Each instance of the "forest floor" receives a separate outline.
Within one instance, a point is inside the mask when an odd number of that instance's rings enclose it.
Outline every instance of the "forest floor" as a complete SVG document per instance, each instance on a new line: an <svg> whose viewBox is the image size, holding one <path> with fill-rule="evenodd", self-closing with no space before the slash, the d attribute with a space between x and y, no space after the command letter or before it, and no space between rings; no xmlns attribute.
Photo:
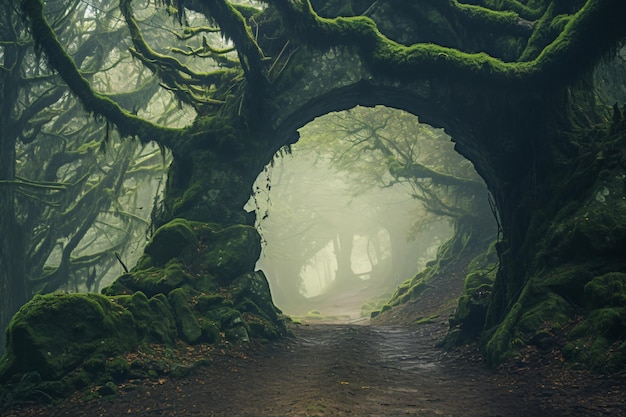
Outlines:
<svg viewBox="0 0 626 417"><path fill-rule="evenodd" d="M380 320L358 320L348 314L340 320L317 320L292 324L293 336L278 342L238 349L207 351L212 363L197 369L188 377L128 381L119 384L119 394L85 402L85 391L52 406L33 404L9 411L6 417L44 416L71 417L170 416L278 417L407 416L522 417L544 416L565 417L626 416L626 375L602 376L575 369L565 364L557 351L541 351L532 349L496 370L489 370L475 347L468 346L447 352L436 347L447 332L447 316L453 307L450 289L443 285L428 298L405 306ZM342 303L328 299L328 310ZM431 319L406 321L411 314L415 319L426 316ZM188 349L196 355L199 349Z"/></svg>

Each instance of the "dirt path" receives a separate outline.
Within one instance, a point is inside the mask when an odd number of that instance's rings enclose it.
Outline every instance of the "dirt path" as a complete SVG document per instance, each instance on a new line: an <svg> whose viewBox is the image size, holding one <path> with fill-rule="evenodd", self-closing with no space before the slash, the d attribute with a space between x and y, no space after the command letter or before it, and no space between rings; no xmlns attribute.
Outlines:
<svg viewBox="0 0 626 417"><path fill-rule="evenodd" d="M518 370L498 373L488 370L482 364L459 353L450 355L434 347L446 330L443 322L411 327L390 325L332 324L297 325L294 329L295 337L240 355L228 354L216 357L212 364L198 370L188 378L141 381L122 385L119 396L83 403L74 397L52 408L36 406L11 412L7 416L171 416L277 417L408 416L523 417L534 416L619 416L626 412L626 403L620 380L576 380L574 387L567 387L550 376L552 386L541 377L541 370L524 373Z"/></svg>

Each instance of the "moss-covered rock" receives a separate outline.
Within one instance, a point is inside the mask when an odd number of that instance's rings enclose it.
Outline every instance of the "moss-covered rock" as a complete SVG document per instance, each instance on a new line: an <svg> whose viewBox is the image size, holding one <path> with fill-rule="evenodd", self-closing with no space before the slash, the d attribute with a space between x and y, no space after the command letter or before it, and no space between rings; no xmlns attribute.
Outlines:
<svg viewBox="0 0 626 417"><path fill-rule="evenodd" d="M7 331L7 351L0 363L0 380L7 381L12 375L34 371L38 372L44 380L58 380L82 364L93 355L113 355L130 350L138 344L139 340L131 313L102 295L92 294L53 294L42 296L36 296L15 315Z"/></svg>
<svg viewBox="0 0 626 417"><path fill-rule="evenodd" d="M177 329L171 306L164 294L157 294L149 299L143 292L139 291L130 296L121 296L116 298L116 302L126 308L133 316L135 324L140 340L150 343L163 343L169 345L174 344L177 337Z"/></svg>
<svg viewBox="0 0 626 417"><path fill-rule="evenodd" d="M181 341L189 344L210 343L248 343L253 336L262 340L275 339L288 332L280 312L273 304L268 283L262 272L252 272L260 253L260 237L254 228L244 225L225 227L211 223L194 222L177 219L158 229L139 264L103 290L103 294L77 294L37 296L20 310L9 326L7 351L0 363L0 381L10 381L13 388L33 391L19 379L30 372L38 375L39 381L33 386L50 396L69 395L77 388L96 383L100 385L130 377L150 377L169 368L166 357L162 365L156 362L147 364L128 363L124 355L135 348L150 349L153 343L173 347Z"/></svg>
<svg viewBox="0 0 626 417"><path fill-rule="evenodd" d="M285 322L281 316L282 313L273 303L268 282L265 274L261 271L257 271L253 273L244 274L232 283L231 287L231 291L233 295L232 300L237 310L242 312L245 320L254 327L251 330L252 334L267 339L273 340L285 335L288 333Z"/></svg>
<svg viewBox="0 0 626 417"><path fill-rule="evenodd" d="M189 343L195 343L202 336L202 328L199 323L197 318L189 306L190 300L184 289L180 288L172 291L169 295L169 300L173 310L176 323L178 329L178 333L182 339Z"/></svg>
<svg viewBox="0 0 626 417"><path fill-rule="evenodd" d="M174 260L161 267L150 266L145 269L134 270L121 276L108 287L103 290L103 293L108 295L125 294L131 294L137 291L143 292L149 297L159 294L167 294L174 289L180 287L190 280L188 274L184 271L182 266Z"/></svg>
<svg viewBox="0 0 626 417"><path fill-rule="evenodd" d="M193 231L190 222L184 219L175 219L170 222L160 227L155 233L152 239L144 249L145 254L149 255L156 265L163 265L173 258L178 256L187 249L197 244L196 236Z"/></svg>
<svg viewBox="0 0 626 417"><path fill-rule="evenodd" d="M543 332L547 326L550 330L559 329L568 322L574 312L573 306L559 295L544 289L543 291L534 295L534 304L526 307L521 315L517 324L517 329L521 337L527 342L531 342L539 332Z"/></svg>
<svg viewBox="0 0 626 417"><path fill-rule="evenodd" d="M626 273L612 272L592 278L584 287L586 311L568 335L568 342L563 348L564 356L570 360L588 364L594 369L601 372L614 372L626 368Z"/></svg>
<svg viewBox="0 0 626 417"><path fill-rule="evenodd" d="M621 348L625 340L626 277L623 250L626 245L626 190L624 186L624 170L617 161L623 153L623 139L607 130L597 129L585 133L594 137L592 159L586 164L576 164L566 178L560 178L552 184L554 214L551 218L545 212L535 213L534 234L530 234L523 250L527 267L523 274L527 277L520 285L507 284L519 292L518 302L505 313L505 318L494 332L486 335L486 352L494 365L514 354L516 342L553 345L555 335L565 333L569 342L561 347L566 358L585 363L598 371L611 372L626 366L626 359Z"/></svg>
<svg viewBox="0 0 626 417"><path fill-rule="evenodd" d="M585 285L584 290L587 307L591 309L597 308L601 308L605 306L618 307L626 307L626 273L618 272L611 272L594 278Z"/></svg>
<svg viewBox="0 0 626 417"><path fill-rule="evenodd" d="M401 284L388 302L392 306L400 305L416 299L426 292L433 281L452 270L462 268L468 268L468 258L472 259L478 255L486 252L493 239L493 225L484 225L483 217L466 215L460 218L455 223L453 236L439 248L436 259L428 263L425 269L417 274L411 279ZM495 270L495 267L487 266L480 264L486 270L490 268ZM475 272L481 272L477 266ZM489 255L490 263L493 256Z"/></svg>

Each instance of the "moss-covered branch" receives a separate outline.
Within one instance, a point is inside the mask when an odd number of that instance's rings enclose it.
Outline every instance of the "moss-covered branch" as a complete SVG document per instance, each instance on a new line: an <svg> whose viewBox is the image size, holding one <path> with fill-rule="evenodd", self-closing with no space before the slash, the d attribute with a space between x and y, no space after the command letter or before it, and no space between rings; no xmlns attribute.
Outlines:
<svg viewBox="0 0 626 417"><path fill-rule="evenodd" d="M188 50L183 50L179 48L172 48L171 50L172 52L187 56L196 56L202 58L212 57L216 55L221 55L229 53L235 51L235 47L221 48L215 48L211 46L206 42L206 38L203 38L203 45L197 48L188 48Z"/></svg>
<svg viewBox="0 0 626 417"><path fill-rule="evenodd" d="M524 19L533 20L537 19L542 14L544 9L541 7L532 8L516 0L476 0L472 1L464 1L468 3L480 5L484 7L498 11L512 11L518 14Z"/></svg>
<svg viewBox="0 0 626 417"><path fill-rule="evenodd" d="M313 10L308 0L295 2L287 0L275 0L270 3L281 13L284 23L300 41L314 47L327 48L332 46L347 45L358 48L360 54L373 71L382 75L412 78L454 77L469 78L475 81L487 81L491 84L517 82L554 83L570 81L608 52L626 37L626 26L621 23L626 15L626 3L619 0L588 0L565 26L559 36L542 51L534 60L527 62L505 62L483 53L467 53L454 49L432 44L401 45L389 39L378 31L376 24L370 18L358 17L328 19L319 17ZM585 62L580 62L578 56L586 56Z"/></svg>
<svg viewBox="0 0 626 417"><path fill-rule="evenodd" d="M178 39L183 41L188 40L194 37L199 34L206 33L219 33L221 29L217 28L208 26L204 26L200 27L184 27L182 33L173 32Z"/></svg>
<svg viewBox="0 0 626 417"><path fill-rule="evenodd" d="M31 25L31 29L37 48L44 51L51 67L58 71L63 79L73 92L81 101L88 111L102 116L117 126L123 136L137 136L142 142L155 141L163 145L170 146L182 131L179 129L175 129L158 126L138 117L123 109L112 100L94 91L87 80L82 75L71 58L64 49L43 14L43 0L23 0L22 8Z"/></svg>
<svg viewBox="0 0 626 417"><path fill-rule="evenodd" d="M516 11L497 11L484 7L476 5L460 3L456 0L441 1L437 0L429 1L433 6L450 11L462 22L470 27L482 32L489 31L495 33L499 33L513 35L529 35L532 31L533 27L532 22L522 18Z"/></svg>
<svg viewBox="0 0 626 417"><path fill-rule="evenodd" d="M130 52L139 59L151 70L156 73L167 87L177 94L178 99L195 107L199 104L221 104L222 102L209 96L211 86L222 82L227 79L237 77L239 72L235 70L219 70L203 73L194 71L173 57L161 54L155 51L145 42L140 29L132 14L131 0L121 0L120 8L130 31L133 44L136 49ZM197 85L203 86L200 91L192 92L188 86Z"/></svg>
<svg viewBox="0 0 626 417"><path fill-rule="evenodd" d="M193 0L185 2L185 7L192 9L204 14L207 18L215 20L219 25L224 36L233 41L236 46L240 62L249 84L257 87L264 84L263 62L265 57L244 17L243 13L249 14L251 8L244 8L236 7L228 1L222 0L214 0L204 1Z"/></svg>

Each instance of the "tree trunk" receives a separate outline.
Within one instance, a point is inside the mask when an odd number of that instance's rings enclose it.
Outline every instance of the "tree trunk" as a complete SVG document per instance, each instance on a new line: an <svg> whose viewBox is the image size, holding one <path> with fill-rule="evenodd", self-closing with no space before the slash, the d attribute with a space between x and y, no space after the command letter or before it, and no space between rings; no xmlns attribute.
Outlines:
<svg viewBox="0 0 626 417"><path fill-rule="evenodd" d="M0 115L0 244L0 352L4 351L5 345L5 329L14 313L28 300L25 272L25 250L22 239L22 233L18 220L15 204L15 188L11 182L15 180L15 157L16 133L13 124L14 106L17 100L18 82L20 78L19 71L20 66L15 64L18 54L17 48L10 46L4 46L4 68L13 68L13 71L2 72L2 97Z"/></svg>

